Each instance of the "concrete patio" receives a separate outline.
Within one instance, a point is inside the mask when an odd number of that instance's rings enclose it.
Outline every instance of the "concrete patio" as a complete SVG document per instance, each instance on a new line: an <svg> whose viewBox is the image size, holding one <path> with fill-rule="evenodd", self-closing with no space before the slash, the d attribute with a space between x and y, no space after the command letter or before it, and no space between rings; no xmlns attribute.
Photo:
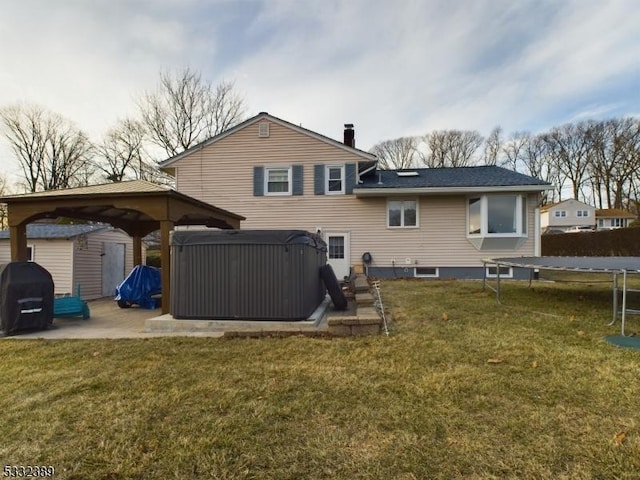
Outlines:
<svg viewBox="0 0 640 480"><path fill-rule="evenodd" d="M162 314L160 309L148 310L134 306L130 308L121 309L113 299L105 298L88 302L92 316L87 320L77 317L54 318L52 326L48 330L27 332L5 338L32 339L36 338L49 339L105 339L171 337L187 336L196 337L246 337L303 335L320 336L354 336L371 335L380 333L382 325L381 319L374 305L374 299L369 290L369 285L365 276L359 275L355 281L355 293L351 298L346 311L335 311L328 295L307 320L298 321L255 321L238 319L230 320L208 320L175 319L169 314Z"/></svg>
<svg viewBox="0 0 640 480"><path fill-rule="evenodd" d="M235 320L176 320L169 314L162 315L160 309L150 310L134 307L123 309L119 308L113 299L101 299L88 302L91 310L91 318L87 320L77 317L55 318L52 327L43 331L27 332L5 338L28 339L40 338L47 339L93 339L144 338L175 336L214 337L221 337L227 332L297 332L326 330L326 314L330 301L325 301L307 321L257 321Z"/></svg>

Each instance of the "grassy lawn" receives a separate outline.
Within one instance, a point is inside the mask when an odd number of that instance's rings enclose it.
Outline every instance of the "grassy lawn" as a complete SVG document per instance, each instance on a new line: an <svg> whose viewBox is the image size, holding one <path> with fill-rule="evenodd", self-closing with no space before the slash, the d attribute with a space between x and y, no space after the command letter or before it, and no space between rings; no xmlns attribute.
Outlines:
<svg viewBox="0 0 640 480"><path fill-rule="evenodd" d="M393 320L390 337L319 339L301 337L227 340L206 338L82 341L38 341L11 339L1 341L0 396L0 465L54 465L59 479L209 479L352 479L523 478L583 479L638 478L640 467L640 350L619 349L602 341L603 336L619 333L619 327L606 327L612 313L607 284L535 283L531 290L525 282L504 282L503 306L477 282L433 281L384 281L383 294ZM629 331L640 331L640 317L629 319Z"/></svg>

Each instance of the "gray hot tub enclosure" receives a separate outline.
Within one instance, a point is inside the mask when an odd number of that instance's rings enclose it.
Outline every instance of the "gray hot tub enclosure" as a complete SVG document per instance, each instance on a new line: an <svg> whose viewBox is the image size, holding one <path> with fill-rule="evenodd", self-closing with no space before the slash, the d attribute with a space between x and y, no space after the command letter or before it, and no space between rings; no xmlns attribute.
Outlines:
<svg viewBox="0 0 640 480"><path fill-rule="evenodd" d="M320 267L326 263L326 244L319 236L302 230L248 230L192 231L173 231L171 242L171 313L175 319L236 319L259 320L299 320L308 318L323 300L326 292L319 273Z"/></svg>

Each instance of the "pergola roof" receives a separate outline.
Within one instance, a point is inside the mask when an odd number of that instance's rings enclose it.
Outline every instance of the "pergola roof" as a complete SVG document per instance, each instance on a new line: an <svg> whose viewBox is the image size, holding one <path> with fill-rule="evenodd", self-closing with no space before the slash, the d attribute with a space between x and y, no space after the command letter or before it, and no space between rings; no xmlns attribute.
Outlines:
<svg viewBox="0 0 640 480"><path fill-rule="evenodd" d="M123 230L129 234L143 236L160 228L159 221L164 220L172 221L174 225L203 225L219 228L238 228L240 222L244 217L201 201L178 192L168 187L141 180L131 181L61 190L56 190L0 197L0 203L7 203L9 210L9 226L44 218L69 217L107 223Z"/></svg>
<svg viewBox="0 0 640 480"><path fill-rule="evenodd" d="M11 258L15 261L27 259L26 225L38 219L64 217L82 219L109 224L121 229L133 237L134 251L134 264L142 263L141 252L141 238L159 228L161 235L162 288L162 312L168 314L170 302L170 266L169 233L177 225L202 225L224 229L238 229L244 217L185 195L167 187L140 180L69 189L0 197L0 203L7 203L8 223L10 228Z"/></svg>

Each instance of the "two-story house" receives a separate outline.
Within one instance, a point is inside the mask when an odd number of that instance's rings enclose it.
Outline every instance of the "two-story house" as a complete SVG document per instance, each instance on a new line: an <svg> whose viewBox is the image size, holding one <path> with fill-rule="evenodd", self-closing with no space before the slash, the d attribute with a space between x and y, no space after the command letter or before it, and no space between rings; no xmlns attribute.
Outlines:
<svg viewBox="0 0 640 480"><path fill-rule="evenodd" d="M541 226L543 231L550 230L572 231L589 230L595 230L596 226L596 218L595 213L596 209L592 206L574 199L569 199L564 201L552 204L548 204L541 208Z"/></svg>
<svg viewBox="0 0 640 480"><path fill-rule="evenodd" d="M483 276L483 257L530 256L539 254L540 230L538 205L541 192L551 188L549 183L495 166L389 171L377 170L376 156L354 147L354 131L352 125L345 125L344 141L337 141L263 112L228 130L162 163L160 167L175 177L177 190L198 199L238 213L246 217L243 229L302 229L321 234L328 245L328 258L338 276L348 275L351 266L365 262L370 275L382 277L478 278ZM508 271L500 274L517 276L525 273Z"/></svg>

